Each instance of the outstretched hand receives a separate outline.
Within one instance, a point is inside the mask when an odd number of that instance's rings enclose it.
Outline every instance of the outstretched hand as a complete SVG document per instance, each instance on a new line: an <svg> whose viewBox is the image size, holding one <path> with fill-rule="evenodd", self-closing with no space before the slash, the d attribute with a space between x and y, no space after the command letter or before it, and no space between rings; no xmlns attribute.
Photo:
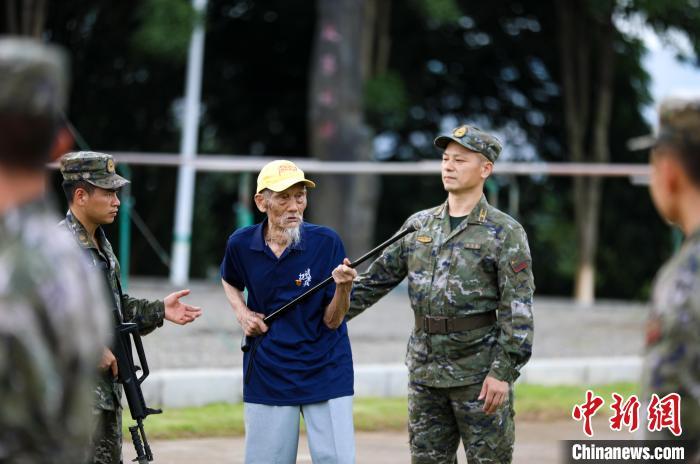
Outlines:
<svg viewBox="0 0 700 464"><path fill-rule="evenodd" d="M165 319L179 325L184 325L192 322L202 314L202 309L198 307L183 303L179 299L190 294L190 289L185 289L170 294L164 298L165 312Z"/></svg>

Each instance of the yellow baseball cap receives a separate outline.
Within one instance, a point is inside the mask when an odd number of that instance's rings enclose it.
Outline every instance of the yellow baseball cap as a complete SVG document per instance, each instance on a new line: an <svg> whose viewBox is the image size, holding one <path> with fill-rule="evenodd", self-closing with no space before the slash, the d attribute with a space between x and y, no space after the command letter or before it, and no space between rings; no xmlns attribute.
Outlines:
<svg viewBox="0 0 700 464"><path fill-rule="evenodd" d="M290 161L284 160L275 160L265 165L260 172L257 178L257 186L256 193L260 193L263 189L269 189L276 192L281 192L294 185L301 182L310 188L315 188L315 183L305 178L303 171Z"/></svg>

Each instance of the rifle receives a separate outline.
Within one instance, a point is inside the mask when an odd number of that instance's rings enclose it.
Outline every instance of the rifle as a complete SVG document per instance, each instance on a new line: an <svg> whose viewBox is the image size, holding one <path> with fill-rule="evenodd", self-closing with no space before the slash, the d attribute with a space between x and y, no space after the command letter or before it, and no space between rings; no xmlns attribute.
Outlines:
<svg viewBox="0 0 700 464"><path fill-rule="evenodd" d="M268 325L280 317L293 309L299 303L326 286L333 281L333 277L329 276L324 280L305 292L263 318L263 322ZM354 268L358 266L371 257L377 254L392 244L409 234L421 228L422 224L415 219L410 222L406 228L354 261L349 264L349 267ZM249 380L256 350L263 338L264 334L254 337L249 337L244 334L241 345L241 351L246 352L251 351L248 363L244 375L244 380L245 384ZM255 338L251 350L251 338Z"/></svg>
<svg viewBox="0 0 700 464"><path fill-rule="evenodd" d="M137 454L135 461L141 464L153 461L153 456L143 426L143 421L149 414L162 414L162 409L154 409L147 407L140 384L147 378L150 374L137 324L121 322L117 324L115 331L114 349L113 354L117 360L118 370L118 381L122 384L132 418L137 424L128 428ZM141 367L134 364L131 342L133 340ZM140 377L136 374L140 370L144 371Z"/></svg>
<svg viewBox="0 0 700 464"><path fill-rule="evenodd" d="M143 425L143 420L149 415L162 413L162 409L154 409L147 407L140 384L147 378L150 373L137 323L123 322L122 316L118 309L118 303L114 301L113 310L116 325L112 351L117 361L118 372L117 379L122 384L132 419L136 421L136 425L128 427L137 455L134 461L140 464L146 464L153 461L153 455L148 442ZM141 366L135 365L132 350L132 340L135 347ZM107 281L107 289L114 300L114 294L111 290L108 273L105 266L105 277ZM121 284L117 282L119 294L122 295ZM139 377L136 373L140 370L144 373Z"/></svg>

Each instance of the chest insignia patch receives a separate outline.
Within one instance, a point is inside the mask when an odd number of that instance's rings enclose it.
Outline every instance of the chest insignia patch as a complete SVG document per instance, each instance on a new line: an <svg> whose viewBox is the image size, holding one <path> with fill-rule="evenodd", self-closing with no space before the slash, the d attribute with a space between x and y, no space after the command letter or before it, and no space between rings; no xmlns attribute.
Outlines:
<svg viewBox="0 0 700 464"><path fill-rule="evenodd" d="M307 287L309 287L311 282L312 277L311 275L310 268L308 268L302 273L300 273L297 280L295 280L295 284L298 286Z"/></svg>
<svg viewBox="0 0 700 464"><path fill-rule="evenodd" d="M481 244L479 243L465 243L465 244L464 248L467 249L477 250L481 248Z"/></svg>
<svg viewBox="0 0 700 464"><path fill-rule="evenodd" d="M416 239L418 242L426 244L432 242L432 238L429 236L421 235L416 238Z"/></svg>

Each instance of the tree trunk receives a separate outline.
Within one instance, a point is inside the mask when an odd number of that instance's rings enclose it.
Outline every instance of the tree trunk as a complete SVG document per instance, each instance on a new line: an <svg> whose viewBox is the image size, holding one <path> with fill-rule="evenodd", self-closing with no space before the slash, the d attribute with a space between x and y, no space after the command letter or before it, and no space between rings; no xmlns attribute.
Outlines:
<svg viewBox="0 0 700 464"><path fill-rule="evenodd" d="M370 16L376 9L373 4L366 8L365 0L317 0L318 22L312 65L310 95L310 115L309 119L311 150L313 156L322 160L371 160L371 133L364 123L363 106L363 81L364 63L371 54L366 47L366 33L368 26L365 16ZM349 258L357 256L371 247L376 215L376 200L378 196L378 181L375 176L325 175L317 176L318 186L310 195L311 217L313 221L335 229L343 239Z"/></svg>
<svg viewBox="0 0 700 464"><path fill-rule="evenodd" d="M12 35L16 35L29 36L40 39L44 29L46 19L48 4L47 0L5 0L5 33Z"/></svg>
<svg viewBox="0 0 700 464"><path fill-rule="evenodd" d="M561 2L555 1L560 26L559 35L561 68L567 141L571 162L609 162L609 132L612 102L612 80L614 72L614 62L612 8L615 4L610 2L610 10L601 18L593 17L586 4L580 0ZM596 252L598 245L598 237L602 183L600 178L576 177L574 181L574 201L577 259L574 296L579 304L591 304L595 297ZM597 39L597 55L592 57L590 43ZM590 114L590 102L594 102L594 114ZM596 65L594 77L592 70L592 64ZM592 142L587 144L585 140L590 140L592 134ZM595 95L591 95L591 89L595 89Z"/></svg>

